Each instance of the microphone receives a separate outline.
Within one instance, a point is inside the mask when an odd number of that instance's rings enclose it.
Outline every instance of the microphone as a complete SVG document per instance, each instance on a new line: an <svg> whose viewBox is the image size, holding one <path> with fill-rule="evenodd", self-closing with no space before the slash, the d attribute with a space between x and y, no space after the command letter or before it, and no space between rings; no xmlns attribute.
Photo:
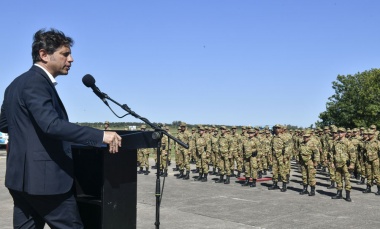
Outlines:
<svg viewBox="0 0 380 229"><path fill-rule="evenodd" d="M82 79L83 84L87 87L90 87L97 96L108 106L109 106L107 101L106 98L105 94L101 92L99 88L95 85L95 80L93 76L89 74L86 74Z"/></svg>

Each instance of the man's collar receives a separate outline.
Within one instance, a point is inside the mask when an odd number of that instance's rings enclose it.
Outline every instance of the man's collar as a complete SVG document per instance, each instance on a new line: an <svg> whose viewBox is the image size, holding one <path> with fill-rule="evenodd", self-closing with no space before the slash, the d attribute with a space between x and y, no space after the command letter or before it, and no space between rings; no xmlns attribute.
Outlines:
<svg viewBox="0 0 380 229"><path fill-rule="evenodd" d="M40 67L43 71L44 69L45 74L46 73L53 84L55 86L58 84L55 79L45 68L40 65L36 64L33 64L38 67Z"/></svg>

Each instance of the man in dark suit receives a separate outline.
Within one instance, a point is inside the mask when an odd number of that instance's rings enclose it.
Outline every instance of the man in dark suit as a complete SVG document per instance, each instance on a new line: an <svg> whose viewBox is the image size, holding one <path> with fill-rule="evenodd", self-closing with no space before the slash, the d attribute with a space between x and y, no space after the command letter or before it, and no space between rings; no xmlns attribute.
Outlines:
<svg viewBox="0 0 380 229"><path fill-rule="evenodd" d="M14 228L43 228L46 222L51 228L83 228L72 189L73 185L73 165L71 147L71 142L93 146L100 146L104 143L110 144L110 153L116 153L121 145L121 137L115 132L103 131L70 123L63 104L55 88L56 83L55 78L59 75L67 75L73 61L71 54L72 39L59 31L52 29L48 31L40 30L35 33L32 48L33 65L29 70L18 77L7 87L1 109L0 124L0 131L9 133L9 144L6 169L5 184L14 200Z"/></svg>

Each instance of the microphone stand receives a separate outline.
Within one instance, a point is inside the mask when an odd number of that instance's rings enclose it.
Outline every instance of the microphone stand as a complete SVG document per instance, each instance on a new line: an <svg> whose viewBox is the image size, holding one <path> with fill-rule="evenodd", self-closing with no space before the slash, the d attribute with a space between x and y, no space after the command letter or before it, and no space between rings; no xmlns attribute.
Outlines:
<svg viewBox="0 0 380 229"><path fill-rule="evenodd" d="M106 94L102 92L101 93L103 94L104 98L109 100L111 101L136 118L140 119L141 120L148 125L154 129L152 136L153 139L158 141L157 150L157 162L156 189L155 193L156 199L156 214L155 229L159 229L160 223L160 209L161 195L160 186L161 188L160 179L160 164L161 148L161 144L162 136L165 135L170 139L171 139L183 147L187 149L189 148L189 146L173 136L167 132L167 131L152 123L146 118L142 117L133 111L125 104L122 105L111 98Z"/></svg>

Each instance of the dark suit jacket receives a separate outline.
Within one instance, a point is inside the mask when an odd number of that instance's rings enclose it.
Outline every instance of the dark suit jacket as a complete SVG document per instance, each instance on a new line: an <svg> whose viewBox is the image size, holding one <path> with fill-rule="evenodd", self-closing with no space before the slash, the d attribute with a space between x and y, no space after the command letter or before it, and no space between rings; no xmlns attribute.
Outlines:
<svg viewBox="0 0 380 229"><path fill-rule="evenodd" d="M45 195L60 194L68 192L72 188L73 182L73 165L71 149L71 142L93 146L101 146L103 138L103 131L87 127L78 126L69 122L68 117L63 104L59 97L55 87L45 72L40 68L36 66L32 66L30 70L16 78L7 88L4 95L4 101L1 108L0 127L0 131L9 133L9 150L7 158L5 185L10 189L36 195Z"/></svg>

